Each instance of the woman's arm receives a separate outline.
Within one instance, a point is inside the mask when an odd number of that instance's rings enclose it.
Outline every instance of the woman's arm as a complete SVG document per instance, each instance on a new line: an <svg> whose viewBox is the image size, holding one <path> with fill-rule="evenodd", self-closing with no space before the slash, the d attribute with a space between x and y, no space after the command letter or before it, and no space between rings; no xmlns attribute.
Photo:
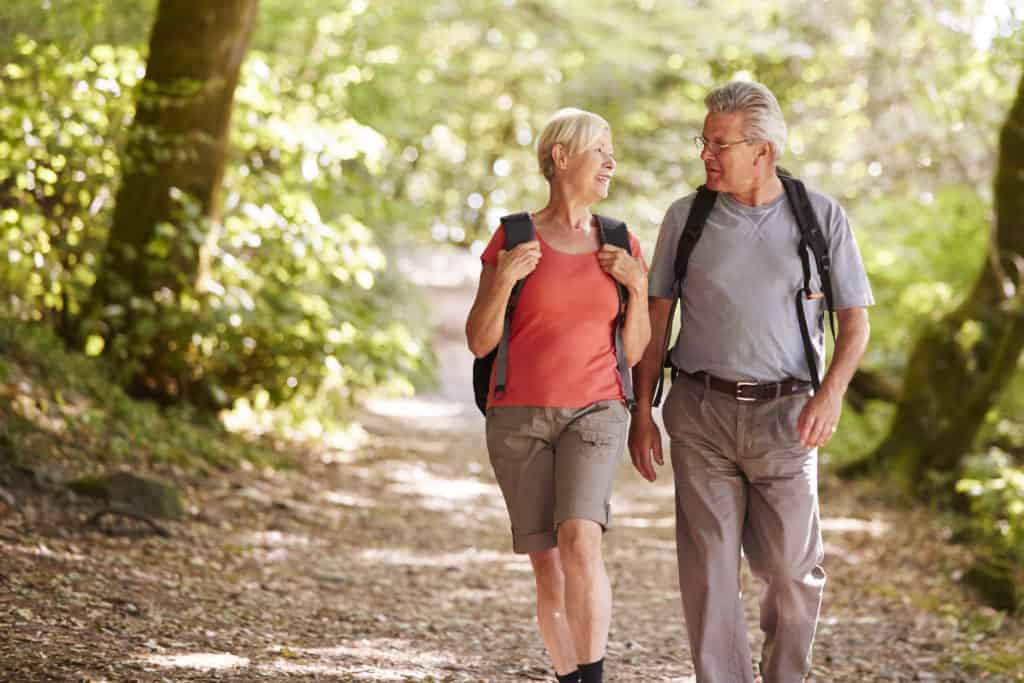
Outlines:
<svg viewBox="0 0 1024 683"><path fill-rule="evenodd" d="M651 327L647 303L648 293L646 277L641 277L639 286L627 286L629 297L622 333L624 353L628 366L633 367L640 361L651 337Z"/></svg>
<svg viewBox="0 0 1024 683"><path fill-rule="evenodd" d="M516 282L531 273L536 267L541 255L538 241L534 240L517 245L510 251L502 250L498 252L497 264L484 264L476 296L468 316L465 330L470 351L477 357L484 357L498 345L502 335L504 315L510 294Z"/></svg>
<svg viewBox="0 0 1024 683"><path fill-rule="evenodd" d="M640 259L632 256L623 249L610 245L604 245L598 253L598 259L602 269L627 288L629 296L622 333L623 350L628 366L633 367L639 362L650 340L651 330L647 301L647 279L645 269Z"/></svg>

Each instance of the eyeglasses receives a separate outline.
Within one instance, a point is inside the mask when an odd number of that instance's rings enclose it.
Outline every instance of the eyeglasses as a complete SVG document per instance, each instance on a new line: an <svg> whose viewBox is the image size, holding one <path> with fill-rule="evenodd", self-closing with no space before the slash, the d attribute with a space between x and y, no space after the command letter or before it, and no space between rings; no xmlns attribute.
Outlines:
<svg viewBox="0 0 1024 683"><path fill-rule="evenodd" d="M708 140L703 135L698 135L693 138L697 150L702 153L706 150L711 156L718 156L724 151L735 145L743 144L751 142L751 140L745 139L732 142L724 143L719 144Z"/></svg>

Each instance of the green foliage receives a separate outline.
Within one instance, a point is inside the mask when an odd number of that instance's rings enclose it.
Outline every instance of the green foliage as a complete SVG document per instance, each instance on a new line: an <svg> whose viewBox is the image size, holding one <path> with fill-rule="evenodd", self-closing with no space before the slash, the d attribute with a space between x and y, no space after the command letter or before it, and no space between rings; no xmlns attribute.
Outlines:
<svg viewBox="0 0 1024 683"><path fill-rule="evenodd" d="M120 166L117 150L134 110L128 94L142 75L143 64L137 52L131 47L96 46L77 58L55 45L42 46L24 35L14 40L19 56L5 65L0 82L0 221L4 226L0 238L0 285L6 293L7 314L24 319L47 320L62 328L77 312L96 276L97 256L106 238Z"/></svg>
<svg viewBox="0 0 1024 683"><path fill-rule="evenodd" d="M993 447L988 453L970 458L965 467L964 476L957 484L957 491L969 498L972 530L990 545L1002 549L1020 565L1024 567L1024 468L1015 465L1011 456Z"/></svg>
<svg viewBox="0 0 1024 683"><path fill-rule="evenodd" d="M898 374L905 361L905 354L925 326L938 320L957 306L969 290L982 266L989 240L991 213L988 203L971 186L945 186L916 197L898 196L883 198L862 207L856 216L861 225L869 226L866 238L862 236L859 242L878 306L871 309L872 337L866 363L873 367L885 367Z"/></svg>
<svg viewBox="0 0 1024 683"><path fill-rule="evenodd" d="M838 467L857 461L875 449L883 439L894 412L894 406L880 401L869 401L864 407L863 412L859 413L846 406L841 417L841 426L833 439L823 451L821 456L822 462Z"/></svg>
<svg viewBox="0 0 1024 683"><path fill-rule="evenodd" d="M83 349L92 356L104 351L116 360L117 375L125 382L156 355L172 395L190 384L201 385L204 404L225 405L253 391L266 391L275 403L298 396L316 400L332 414L344 410L357 390L384 386L406 392L429 381L433 365L414 297L402 296L394 269L388 269L384 241L352 214L370 216L386 140L339 110L328 120L324 96L278 76L258 54L249 62L234 116L237 145L226 175L228 193L221 223L212 227L188 194L172 189L176 220L160 226L146 250L149 261L175 278L169 254L187 248L206 265L196 286L157 289L149 298L131 297L100 312L105 318L130 317L135 323L113 335L89 325ZM0 280L6 293L5 314L23 319L46 320L68 337L98 274L123 157L120 153L133 110L133 89L142 73L142 63L135 48L96 46L80 58L20 36L20 59L7 64L0 85L0 177L6 177L0 219L8 226L0 237Z"/></svg>
<svg viewBox="0 0 1024 683"><path fill-rule="evenodd" d="M812 183L843 198L858 232L878 298L870 363L899 372L909 342L923 323L954 305L983 253L991 150L1017 48L1007 15L998 15L993 50L976 37L983 22L968 8L914 0L911 24L892 21L894 12L879 2L817 8L783 0L751 10L747 3L725 2L706 8L671 2L532 4L484 0L454 4L266 1L238 91L221 221L205 224L180 190L178 219L162 227L146 251L152 263L174 269L177 250L199 252L204 266L196 285L124 302L103 314L130 314L139 319L124 335L86 337L89 352L110 352L129 376L154 352L176 383L200 382L217 403L263 388L277 401L301 393L312 397L324 381L343 393L384 382L424 382L430 370L420 326L399 322L414 314L402 295L381 283L395 278L387 263L409 239L433 238L481 248L502 213L541 204L545 193L532 150L538 130L560 105L593 108L611 121L621 162L607 212L626 217L649 251L665 205L700 181L701 166L688 140L701 127L703 93L713 85L737 76L762 79L776 90L792 124L788 164ZM66 332L97 273L97 256L105 239L141 62L138 52L149 16L116 0L50 4L51 11L33 14L34 2L11 3L0 20L28 32L2 78L1 171L13 183L3 194L7 261L0 270L13 315L47 320ZM56 17L69 11L86 30L72 40ZM917 65L911 79L900 68L909 61ZM105 36L125 43L112 48L99 42Z"/></svg>
<svg viewBox="0 0 1024 683"><path fill-rule="evenodd" d="M876 294L868 364L898 375L922 326L958 304L981 263L988 235L995 136L1023 55L1019 3L980 12L974 3L925 0L819 4L782 0L759 4L725 0L712 6L663 0L536 3L480 0L446 3L367 2L346 0L260 0L260 18L236 96L230 149L217 224L206 223L183 188L174 193L179 211L146 248L151 263L176 268L169 256L186 247L201 258L199 278L177 292L163 289L102 314L132 314L137 320L125 334L84 336L84 351L109 356L124 377L155 352L176 382L199 382L214 402L291 400L306 408L339 414L359 391L385 384L402 391L427 381L433 364L426 346L424 313L393 267L398 252L414 241L440 240L480 249L503 212L539 206L546 198L532 146L548 115L563 105L595 109L612 123L619 165L611 198L601 210L627 219L649 254L665 206L701 181L702 167L688 139L701 128L706 89L735 77L760 79L776 90L791 126L785 163L815 186L841 198L856 229ZM12 0L0 8L0 30L25 36L6 44L0 82L0 280L5 315L48 322L67 335L97 274L121 167L154 2L115 0ZM864 418L847 413L835 452L865 451L884 434L888 409L872 405ZM1018 382L994 413L988 427L1017 419L1024 389Z"/></svg>
<svg viewBox="0 0 1024 683"><path fill-rule="evenodd" d="M174 487L154 479L144 478L125 472L116 472L100 476L88 476L70 481L66 484L67 488L80 495L101 500L106 504L107 509L126 512L148 518L178 520L184 516L184 508L179 493Z"/></svg>
<svg viewBox="0 0 1024 683"><path fill-rule="evenodd" d="M1013 676L1004 680L1022 680L1022 671L1024 671L1024 656L1019 651L1007 650L990 654L970 654L962 658L962 662L968 670L1000 675Z"/></svg>
<svg viewBox="0 0 1024 683"><path fill-rule="evenodd" d="M86 53L95 45L135 45L145 37L158 0L5 0L0 6L0 36L11 37L23 32L41 44L61 46L64 53ZM5 63L19 52L14 40L2 40L0 44L0 63Z"/></svg>
<svg viewBox="0 0 1024 683"><path fill-rule="evenodd" d="M8 322L1 338L6 375L0 388L0 457L28 465L41 461L64 461L77 472L103 471L116 464L143 464L173 466L194 470L216 467L236 467L242 464L284 464L273 448L226 432L220 424L186 404L165 408L131 399L111 377L116 376L106 359L91 358L65 349L51 329L38 323Z"/></svg>

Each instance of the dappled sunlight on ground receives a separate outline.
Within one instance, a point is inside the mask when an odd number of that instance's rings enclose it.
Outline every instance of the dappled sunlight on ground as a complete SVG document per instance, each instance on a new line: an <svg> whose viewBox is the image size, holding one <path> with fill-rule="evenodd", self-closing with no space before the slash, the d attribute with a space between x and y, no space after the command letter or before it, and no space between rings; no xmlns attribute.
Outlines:
<svg viewBox="0 0 1024 683"><path fill-rule="evenodd" d="M512 553L507 516L480 438L483 426L477 415L467 432L412 427L400 418L378 418L363 445L345 461L326 462L317 451L302 454L294 470L241 472L199 495L194 502L207 522L175 526L173 539L113 539L93 532L88 541L36 537L0 545L1 609L9 585L8 613L0 609L0 626L18 648L38 648L71 672L95 651L137 654L91 667L90 672L108 680L333 680L367 682L519 683L548 680L551 670L535 627L534 580L528 558ZM858 497L856 486L825 482L822 501L829 579L816 646L814 683L932 680L961 683L1009 679L972 677L960 658L970 647L994 651L987 638L1009 642L996 618L977 619L978 608L958 594L954 578L961 569L959 551L939 542L933 519L881 507L873 497ZM615 601L609 645L609 682L693 682L678 589L671 469L660 469L656 485L640 479L625 460L619 470L604 553ZM756 626L761 585L744 569L744 599L753 651L757 653L763 638Z"/></svg>
<svg viewBox="0 0 1024 683"><path fill-rule="evenodd" d="M498 486L473 479L459 479L437 476L421 463L405 463L394 467L388 474L396 483L388 487L393 491L400 494L414 494L424 498L424 505L432 509L445 510L462 509L467 501L474 501L485 507L497 507L501 500L501 494Z"/></svg>
<svg viewBox="0 0 1024 683"><path fill-rule="evenodd" d="M536 630L534 579L528 558L512 553L507 513L486 454L483 419L466 397L471 359L461 346L442 358L447 385L437 397L374 402L356 427L303 442L288 469L247 468L194 482L188 494L195 519L171 525L172 538L116 537L72 527L48 535L0 519L0 631L24 672L58 672L49 680L336 680L354 682L520 683L551 680L551 668ZM942 527L927 510L903 510L884 504L871 488L836 480L822 467L822 520L828 578L810 683L908 683L919 680L965 683L1024 680L980 673L974 662L1018 662L1020 628L1012 618L982 609L958 584L965 566L964 549L944 543ZM604 556L615 594L607 661L609 683L694 683L678 587L674 525L675 503L671 465L660 467L656 483L643 481L625 456L618 469ZM762 641L756 610L761 588L744 564L742 583L749 635L756 658ZM464 311L446 313L449 338L459 344ZM8 680L43 680L32 674Z"/></svg>
<svg viewBox="0 0 1024 683"><path fill-rule="evenodd" d="M311 543L311 539L307 536L298 534L292 534L274 530L260 531L242 535L238 537L239 542L247 546L252 546L265 548L286 547L303 547L307 546Z"/></svg>
<svg viewBox="0 0 1024 683"><path fill-rule="evenodd" d="M379 398L367 401L364 407L369 413L384 416L418 421L424 419L430 420L432 426L438 429L444 429L446 424L443 420L467 414L467 405L453 401L433 400L413 397L408 398L387 399Z"/></svg>
<svg viewBox="0 0 1024 683"><path fill-rule="evenodd" d="M848 624L863 625L871 625L880 623L883 620L879 617L873 616L865 616L861 617L842 618L832 617L822 617L818 623L823 626L831 626L840 625L844 623Z"/></svg>
<svg viewBox="0 0 1024 683"><path fill-rule="evenodd" d="M376 501L367 497L342 491L325 491L320 494L320 498L328 503L348 507L356 507L371 508L377 505Z"/></svg>
<svg viewBox="0 0 1024 683"><path fill-rule="evenodd" d="M642 550L661 554L668 550L674 553L676 548L674 533L664 539L641 538L643 539L632 538L624 539L622 544L627 546L627 551L634 552Z"/></svg>
<svg viewBox="0 0 1024 683"><path fill-rule="evenodd" d="M674 517L671 516L654 519L649 519L637 517L628 517L616 516L614 523L617 527L636 528L674 528L675 522Z"/></svg>
<svg viewBox="0 0 1024 683"><path fill-rule="evenodd" d="M449 592L445 597L445 602L473 602L482 603L496 599L502 594L497 588L489 590L468 588L458 588Z"/></svg>
<svg viewBox="0 0 1024 683"><path fill-rule="evenodd" d="M62 561L63 562L80 562L86 559L86 556L75 551L56 551L51 549L43 543L29 546L14 544L4 546L6 552L10 552Z"/></svg>
<svg viewBox="0 0 1024 683"><path fill-rule="evenodd" d="M653 515L663 511L663 504L660 502L652 502L634 497L630 497L617 495L614 500L614 509L616 516L621 515L633 515L638 516L649 515Z"/></svg>
<svg viewBox="0 0 1024 683"><path fill-rule="evenodd" d="M189 653L177 655L149 655L140 659L143 663L166 668L181 668L203 670L227 670L248 667L250 663L250 659L229 654L217 653Z"/></svg>
<svg viewBox="0 0 1024 683"><path fill-rule="evenodd" d="M251 658L222 653L153 654L139 658L140 664L167 669L185 669L199 671L235 671L248 670L255 674L272 675L314 674L337 676L344 675L360 681L395 681L418 680L456 668L457 662L453 655L417 650L409 640L393 639L360 639L343 646L319 648L273 647L268 654L274 658L269 661L255 661Z"/></svg>
<svg viewBox="0 0 1024 683"><path fill-rule="evenodd" d="M345 645L326 648L296 649L297 653L306 654L320 658L343 661L349 659L363 666L372 663L379 665L426 667L435 668L449 666L457 661L452 654L423 651L417 648L411 641L403 639L362 639ZM423 671L413 671L408 675L423 674Z"/></svg>
<svg viewBox="0 0 1024 683"><path fill-rule="evenodd" d="M868 520L846 517L823 517L821 521L821 527L823 534L866 533L873 537L879 537L888 532L890 527L888 523L875 518Z"/></svg>
<svg viewBox="0 0 1024 683"><path fill-rule="evenodd" d="M396 566L443 567L464 567L473 563L486 563L490 564L498 562L520 564L522 559L511 553L506 553L470 548L460 552L439 554L435 553L415 553L400 549L388 548L386 549L370 549L363 551L356 556L357 561L361 561L369 564L378 564Z"/></svg>

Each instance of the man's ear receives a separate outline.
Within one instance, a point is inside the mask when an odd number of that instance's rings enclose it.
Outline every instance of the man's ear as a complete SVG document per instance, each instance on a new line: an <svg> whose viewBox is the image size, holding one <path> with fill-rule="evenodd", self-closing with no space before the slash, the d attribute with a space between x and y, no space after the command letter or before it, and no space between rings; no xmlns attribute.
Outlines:
<svg viewBox="0 0 1024 683"><path fill-rule="evenodd" d="M763 164L770 165L773 157L771 145L769 142L757 142L758 149L755 155L755 165L759 165Z"/></svg>

